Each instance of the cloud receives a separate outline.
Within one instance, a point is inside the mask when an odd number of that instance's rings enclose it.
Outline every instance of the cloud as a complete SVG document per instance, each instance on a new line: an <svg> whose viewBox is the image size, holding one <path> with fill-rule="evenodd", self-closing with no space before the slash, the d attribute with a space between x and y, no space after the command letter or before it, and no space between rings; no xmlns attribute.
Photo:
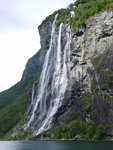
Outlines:
<svg viewBox="0 0 113 150"><path fill-rule="evenodd" d="M9 0L1 0L0 3L0 31L2 32L6 32L10 30L25 30L30 29L34 27L39 25L46 16L50 14L64 6L64 7L66 7L67 5L65 6L64 5L66 2L65 3L61 1L62 0L57 0L56 4L53 0L44 1L46 0L40 0L42 1L36 0ZM71 3L69 2L71 1L67 0L67 2Z"/></svg>
<svg viewBox="0 0 113 150"><path fill-rule="evenodd" d="M20 80L26 63L29 58L31 57L39 50L40 46L40 38L37 31L37 28L46 17L51 14L58 9L67 7L70 3L74 2L74 0L64 0L66 1L59 0L55 1L51 0L45 1L47 0L0 0L0 70L1 68L0 75L0 91L4 90L10 87Z"/></svg>
<svg viewBox="0 0 113 150"><path fill-rule="evenodd" d="M40 43L39 45L40 38L39 40L38 32L35 30L31 30L33 31L27 31L23 33L15 32L10 32L6 35L2 36L0 36L0 47L1 51L0 56L0 70L1 68L0 75L0 91L5 90L3 89L9 88L12 84L13 86L16 82L20 81L22 75L22 71L24 70L26 62L27 62L28 58L29 58L35 54L40 48Z"/></svg>
<svg viewBox="0 0 113 150"><path fill-rule="evenodd" d="M2 4L0 6L0 29L2 32L6 32L10 30L24 30L31 29L35 25L36 27L37 20L33 17L35 13L35 9L37 8L31 8L32 4L31 6L32 3L28 1L24 0L20 0L14 1L16 0L8 1L10 0L5 0L1 2Z"/></svg>

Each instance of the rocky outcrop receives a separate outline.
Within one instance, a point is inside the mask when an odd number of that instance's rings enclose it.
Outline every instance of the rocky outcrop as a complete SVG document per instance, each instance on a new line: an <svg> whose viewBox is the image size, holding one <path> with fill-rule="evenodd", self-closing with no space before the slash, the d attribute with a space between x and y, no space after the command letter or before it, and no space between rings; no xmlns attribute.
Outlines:
<svg viewBox="0 0 113 150"><path fill-rule="evenodd" d="M38 28L38 29L40 36L40 40L41 48L34 56L29 59L26 65L26 67L23 73L22 78L21 80L23 81L27 78L32 76L39 77L39 76L41 72L44 61L45 55L47 51L49 48L51 34L52 24L54 17L53 15L51 18L43 22Z"/></svg>
<svg viewBox="0 0 113 150"><path fill-rule="evenodd" d="M39 58L40 56L40 51L42 50L39 50L33 57L29 59L26 65L26 67L23 73L21 81L23 81L28 78L33 76L37 76L37 74L41 74L40 73L43 63L42 65L42 61L41 63Z"/></svg>
<svg viewBox="0 0 113 150"><path fill-rule="evenodd" d="M106 10L97 14L89 19L84 25L79 28L77 32L72 33L72 38L70 47L71 47L70 69L71 81L67 82L71 85L71 90L67 87L64 100L63 100L62 105L58 110L53 119L53 127L63 124L66 120L68 122L74 119L78 118L85 121L90 122L94 122L97 124L101 124L105 125L106 123L110 125L110 129L108 129L108 135L113 135L113 89L113 44L112 46L113 40L113 10ZM46 51L49 49L52 23L54 16L52 18L47 20L40 25L38 29L39 29L41 48L37 54L28 61L26 68L23 74L22 80L24 80L30 76L34 76L38 77L43 64ZM63 51L65 43L65 28L63 28L62 35L62 43L61 47ZM67 22L64 26L67 28L68 24ZM56 33L58 36L58 28Z"/></svg>
<svg viewBox="0 0 113 150"><path fill-rule="evenodd" d="M110 125L110 129L109 129L107 134L109 135L113 135L113 123L112 125L113 120L112 118L113 112L112 114L113 106L113 96L112 98L113 92L113 70L112 66L113 58L113 44L112 46L113 40L113 12L110 10L105 11L101 12L88 20L86 24L79 28L77 32L72 34L71 63L70 62L71 70L72 81L71 102L72 100L71 106L67 107L64 113L63 114L59 112L60 116L57 119L55 126L62 124L66 121L70 121L77 118L91 122L95 122L97 124L101 124L105 125L106 123Z"/></svg>
<svg viewBox="0 0 113 150"><path fill-rule="evenodd" d="M93 69L95 68L91 62L91 57L95 57L99 55L111 45L113 41L113 35L112 37L113 29L113 12L111 11L104 11L96 15L88 20L88 23L78 29L77 33L73 33L72 37L73 37L73 45L71 60L71 73L72 77L76 77L78 81L80 81L85 80L83 81L84 85L86 82L88 86L88 89L86 90L90 91L91 87L91 81L89 75L87 71L87 68L90 67ZM82 32L83 34L80 33ZM78 34L79 33L81 34Z"/></svg>

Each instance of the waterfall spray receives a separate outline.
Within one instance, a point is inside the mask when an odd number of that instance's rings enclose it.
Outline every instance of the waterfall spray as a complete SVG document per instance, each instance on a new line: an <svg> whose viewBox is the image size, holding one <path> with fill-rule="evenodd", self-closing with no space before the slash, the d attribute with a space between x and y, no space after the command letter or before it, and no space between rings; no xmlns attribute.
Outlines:
<svg viewBox="0 0 113 150"><path fill-rule="evenodd" d="M55 17L52 27L50 46L50 47L46 54L44 63L41 75L39 80L38 87L38 92L36 100L34 102L34 88L36 87L33 87L32 94L32 100L31 105L33 105L33 109L29 120L25 128L24 129L26 130L34 120L36 116L35 115L35 114L38 108L39 112L38 120L36 120L39 121L43 120L41 124L41 126L35 133L35 135L37 135L51 128L52 123L54 115L57 113L58 109L62 104L63 98L64 100L64 95L68 84L70 69L70 51L71 35L71 31L69 26L66 32L66 43L64 47L64 49L62 49L62 29L64 26L62 22L59 27L58 43L57 41L55 29L55 24L58 14Z"/></svg>

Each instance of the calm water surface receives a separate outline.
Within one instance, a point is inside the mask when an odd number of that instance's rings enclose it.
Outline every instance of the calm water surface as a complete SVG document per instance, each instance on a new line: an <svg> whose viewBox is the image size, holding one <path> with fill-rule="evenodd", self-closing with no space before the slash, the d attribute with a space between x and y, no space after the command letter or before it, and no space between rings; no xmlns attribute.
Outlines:
<svg viewBox="0 0 113 150"><path fill-rule="evenodd" d="M101 141L96 142L78 141L0 141L0 150L113 150L113 142L99 142Z"/></svg>

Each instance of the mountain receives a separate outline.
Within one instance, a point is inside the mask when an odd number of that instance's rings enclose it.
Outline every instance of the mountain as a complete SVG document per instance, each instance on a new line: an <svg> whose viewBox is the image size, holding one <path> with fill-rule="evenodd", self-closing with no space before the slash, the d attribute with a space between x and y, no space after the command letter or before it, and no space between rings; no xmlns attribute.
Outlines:
<svg viewBox="0 0 113 150"><path fill-rule="evenodd" d="M96 126L102 125L106 127L106 135L113 136L113 95L113 9L113 0L77 0L74 4L70 4L67 9L61 9L55 12L46 18L38 28L40 36L41 49L32 57L27 62L21 81L9 89L1 93L0 94L0 135L1 139L27 139L33 136L38 136L45 131L70 123L74 120L78 119L86 123L88 125L95 123Z"/></svg>

